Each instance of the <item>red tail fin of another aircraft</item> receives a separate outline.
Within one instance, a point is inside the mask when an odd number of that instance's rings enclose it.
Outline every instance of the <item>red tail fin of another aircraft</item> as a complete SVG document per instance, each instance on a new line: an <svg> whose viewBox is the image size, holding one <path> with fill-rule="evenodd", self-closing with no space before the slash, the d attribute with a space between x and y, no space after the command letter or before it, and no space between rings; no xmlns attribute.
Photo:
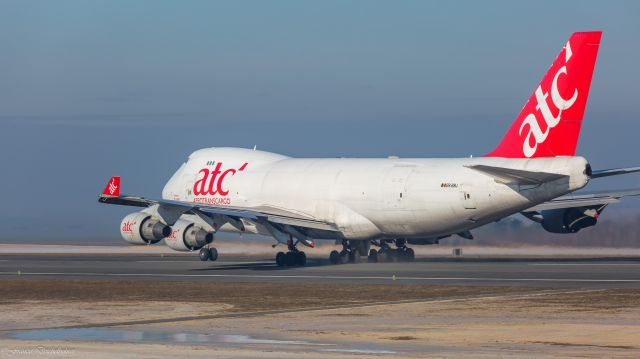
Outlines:
<svg viewBox="0 0 640 359"><path fill-rule="evenodd" d="M576 148L600 41L602 32L576 32L569 39L557 57L501 142L494 151L486 155L492 157L524 158L562 156L574 156Z"/></svg>
<svg viewBox="0 0 640 359"><path fill-rule="evenodd" d="M102 193L103 196L107 196L118 197L120 194L120 176L112 176Z"/></svg>

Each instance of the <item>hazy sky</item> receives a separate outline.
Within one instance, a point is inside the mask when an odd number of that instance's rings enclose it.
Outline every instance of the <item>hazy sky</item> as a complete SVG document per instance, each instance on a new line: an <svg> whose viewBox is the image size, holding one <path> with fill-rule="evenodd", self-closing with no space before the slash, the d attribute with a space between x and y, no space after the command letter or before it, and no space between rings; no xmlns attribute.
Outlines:
<svg viewBox="0 0 640 359"><path fill-rule="evenodd" d="M243 146L303 157L348 156L456 157L485 154L497 144L572 31L604 30L578 150L597 168L640 165L638 137L640 130L640 1L517 2L337 1L19 1L0 1L0 162L2 169L0 192L0 239L35 236L118 237L119 220L132 209L100 205L96 199L111 174L123 176L123 193L158 197L164 182L193 149L215 146ZM640 187L640 175L591 182L590 189ZM640 201L628 201L625 207L640 208Z"/></svg>

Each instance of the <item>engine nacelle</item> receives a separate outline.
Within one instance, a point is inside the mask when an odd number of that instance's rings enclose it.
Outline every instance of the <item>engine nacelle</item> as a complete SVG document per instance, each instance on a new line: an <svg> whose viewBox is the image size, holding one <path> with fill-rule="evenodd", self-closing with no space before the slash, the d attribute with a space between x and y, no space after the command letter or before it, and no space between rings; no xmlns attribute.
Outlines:
<svg viewBox="0 0 640 359"><path fill-rule="evenodd" d="M149 214L142 212L136 212L126 216L121 222L120 231L123 238L129 243L142 245L143 244L153 244L158 242L167 236L171 234L171 227L163 223Z"/></svg>
<svg viewBox="0 0 640 359"><path fill-rule="evenodd" d="M560 209L546 210L541 212L542 218L542 227L547 231L553 233L577 233L580 229L593 226L597 223L597 214L595 217L593 214L589 215L589 209L579 208L568 208L566 209Z"/></svg>
<svg viewBox="0 0 640 359"><path fill-rule="evenodd" d="M178 251L191 251L200 249L214 240L214 236L213 232L209 232L192 222L183 219L179 219L172 228L171 234L165 238L165 244L172 249Z"/></svg>
<svg viewBox="0 0 640 359"><path fill-rule="evenodd" d="M539 222L546 231L553 233L559 233L563 234L570 233L575 233L584 228L596 225L599 214L603 209L603 205L598 207L580 207L545 210L538 212L526 212L522 214L534 221Z"/></svg>

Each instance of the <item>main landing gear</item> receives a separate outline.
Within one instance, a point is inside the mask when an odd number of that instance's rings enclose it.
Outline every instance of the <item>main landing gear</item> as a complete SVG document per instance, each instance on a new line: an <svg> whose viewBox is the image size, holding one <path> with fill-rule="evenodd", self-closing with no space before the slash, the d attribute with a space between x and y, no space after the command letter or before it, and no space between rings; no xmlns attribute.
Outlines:
<svg viewBox="0 0 640 359"><path fill-rule="evenodd" d="M276 256L276 263L279 267L290 266L305 266L306 262L306 256L304 252L297 249L296 245L297 241L295 244L291 238L287 243L288 247L288 252L278 252Z"/></svg>
<svg viewBox="0 0 640 359"><path fill-rule="evenodd" d="M354 241L342 240L343 249L339 253L337 250L333 250L330 254L329 260L333 264L358 263L362 261L361 256L366 255L367 251L370 246L370 243L366 241Z"/></svg>
<svg viewBox="0 0 640 359"><path fill-rule="evenodd" d="M411 248L407 247L405 239L396 239L394 240L388 240L372 241L373 244L379 247L379 250L371 249L368 257L368 261L373 263L380 262L413 262L415 259L415 251ZM396 244L396 248L391 248L390 243Z"/></svg>
<svg viewBox="0 0 640 359"><path fill-rule="evenodd" d="M330 253L330 262L333 264L358 263L361 261L361 255L368 253L367 261L371 263L386 262L411 262L415 260L415 253L413 249L407 247L405 239L397 239L393 240L383 240L367 242L365 241L352 241L342 240L343 249L339 253L336 249ZM369 248L371 244L380 248L378 249ZM393 248L389 245L394 243L396 248Z"/></svg>
<svg viewBox="0 0 640 359"><path fill-rule="evenodd" d="M209 260L212 261L216 261L218 257L218 253L216 248L214 247L204 247L200 249L199 256L199 257L201 261L205 261Z"/></svg>

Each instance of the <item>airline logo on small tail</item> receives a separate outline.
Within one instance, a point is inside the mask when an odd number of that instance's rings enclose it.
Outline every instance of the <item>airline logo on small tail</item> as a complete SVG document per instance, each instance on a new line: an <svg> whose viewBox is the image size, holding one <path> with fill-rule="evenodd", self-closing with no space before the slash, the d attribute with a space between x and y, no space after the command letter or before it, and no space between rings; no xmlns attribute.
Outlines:
<svg viewBox="0 0 640 359"><path fill-rule="evenodd" d="M105 188L102 193L103 196L107 196L118 197L120 194L120 176L113 176L110 180Z"/></svg>
<svg viewBox="0 0 640 359"><path fill-rule="evenodd" d="M600 41L601 32L577 32L572 35L532 95L499 145L486 156L520 158L563 156L574 156L576 148Z"/></svg>

